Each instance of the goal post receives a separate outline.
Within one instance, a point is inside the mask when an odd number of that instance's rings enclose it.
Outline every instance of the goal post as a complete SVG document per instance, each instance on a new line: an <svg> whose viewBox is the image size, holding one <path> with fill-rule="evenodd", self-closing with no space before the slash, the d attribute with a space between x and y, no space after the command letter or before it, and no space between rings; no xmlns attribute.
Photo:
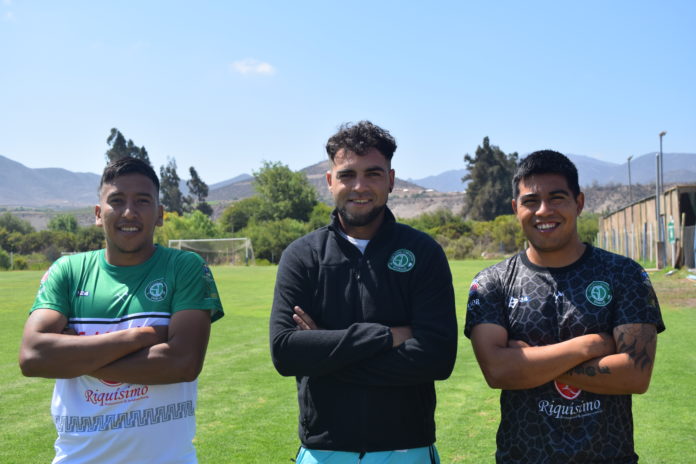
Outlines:
<svg viewBox="0 0 696 464"><path fill-rule="evenodd" d="M196 252L210 265L221 265L225 264L234 265L254 265L255 261L253 249L250 238L222 238L220 239L185 239L169 240L168 247L172 248Z"/></svg>

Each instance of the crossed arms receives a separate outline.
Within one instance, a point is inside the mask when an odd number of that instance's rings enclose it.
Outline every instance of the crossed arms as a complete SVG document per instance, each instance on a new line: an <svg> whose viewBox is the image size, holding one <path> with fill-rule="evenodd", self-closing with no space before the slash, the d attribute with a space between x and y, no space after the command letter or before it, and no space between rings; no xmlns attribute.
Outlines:
<svg viewBox="0 0 696 464"><path fill-rule="evenodd" d="M406 324L390 326L374 322L355 322L340 329L321 328L321 322L316 320L316 313L309 315L307 309L312 307L312 298L316 288L321 286L302 263L301 253L296 254L290 249L285 250L279 267L270 326L272 359L277 370L283 375L306 376L333 376L341 381L363 385L396 386L417 384L447 378L451 373L456 355L457 331L453 292L446 260L436 252L428 264L423 260L422 278L414 279L419 285L410 292L412 309L410 319ZM340 295L336 295L336 311L340 306Z"/></svg>
<svg viewBox="0 0 696 464"><path fill-rule="evenodd" d="M31 313L25 325L20 351L19 362L23 375L31 377L60 378L71 378L83 375L88 375L106 380L142 384L161 384L194 381L202 369L210 331L210 312L202 310L183 310L172 314L169 326L139 327L98 335L78 336L66 329L67 318L59 312L51 309L37 309Z"/></svg>
<svg viewBox="0 0 696 464"><path fill-rule="evenodd" d="M655 358L657 337L655 324L626 324L615 327L611 336L605 333L584 335L551 345L532 347L521 341L508 339L507 330L502 326L484 322L472 328L471 339L476 357L489 386L508 390L533 388L553 380L568 384L592 392L602 394L621 394L644 393L648 389Z"/></svg>

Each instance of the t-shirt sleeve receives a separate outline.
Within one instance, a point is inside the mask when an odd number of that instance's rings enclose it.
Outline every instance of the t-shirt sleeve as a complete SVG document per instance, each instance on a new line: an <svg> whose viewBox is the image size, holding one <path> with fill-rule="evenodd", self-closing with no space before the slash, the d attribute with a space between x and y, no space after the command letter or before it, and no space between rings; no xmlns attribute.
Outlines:
<svg viewBox="0 0 696 464"><path fill-rule="evenodd" d="M223 317L224 313L214 278L211 270L200 256L194 253L182 253L175 263L177 271L175 278L176 287L172 302L172 312L190 309L211 310L211 321L213 322Z"/></svg>
<svg viewBox="0 0 696 464"><path fill-rule="evenodd" d="M58 311L69 318L71 305L69 297L70 295L70 279L69 266L66 258L61 258L52 264L49 268L43 275L40 281L40 285L38 290L32 307L30 313L35 310L44 308Z"/></svg>
<svg viewBox="0 0 696 464"><path fill-rule="evenodd" d="M473 327L479 324L486 323L490 323L499 325L507 329L506 307L503 289L496 273L493 268L487 268L480 272L473 280L470 286L468 299L464 332L465 336L470 338Z"/></svg>
<svg viewBox="0 0 696 464"><path fill-rule="evenodd" d="M648 274L639 264L632 261L624 268L625 272L616 283L617 288L614 321L614 327L624 324L639 323L655 324L658 333L665 330L658 301Z"/></svg>

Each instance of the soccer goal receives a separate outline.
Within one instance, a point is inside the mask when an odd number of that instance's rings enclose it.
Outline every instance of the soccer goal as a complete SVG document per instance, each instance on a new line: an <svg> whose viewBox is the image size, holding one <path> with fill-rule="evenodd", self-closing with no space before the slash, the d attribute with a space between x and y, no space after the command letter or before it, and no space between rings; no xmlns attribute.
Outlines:
<svg viewBox="0 0 696 464"><path fill-rule="evenodd" d="M250 238L224 238L222 239L191 239L169 240L168 247L184 250L192 251L198 253L208 264L213 265L229 264L232 265L254 265L255 261L253 249Z"/></svg>

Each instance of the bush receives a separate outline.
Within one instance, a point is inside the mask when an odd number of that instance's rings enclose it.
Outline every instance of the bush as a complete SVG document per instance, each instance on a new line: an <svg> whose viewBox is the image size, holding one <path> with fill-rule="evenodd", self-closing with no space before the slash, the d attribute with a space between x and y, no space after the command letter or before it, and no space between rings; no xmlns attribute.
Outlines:
<svg viewBox="0 0 696 464"><path fill-rule="evenodd" d="M6 270L10 268L11 262L11 258L9 254L4 250L0 248L0 269L4 269Z"/></svg>

